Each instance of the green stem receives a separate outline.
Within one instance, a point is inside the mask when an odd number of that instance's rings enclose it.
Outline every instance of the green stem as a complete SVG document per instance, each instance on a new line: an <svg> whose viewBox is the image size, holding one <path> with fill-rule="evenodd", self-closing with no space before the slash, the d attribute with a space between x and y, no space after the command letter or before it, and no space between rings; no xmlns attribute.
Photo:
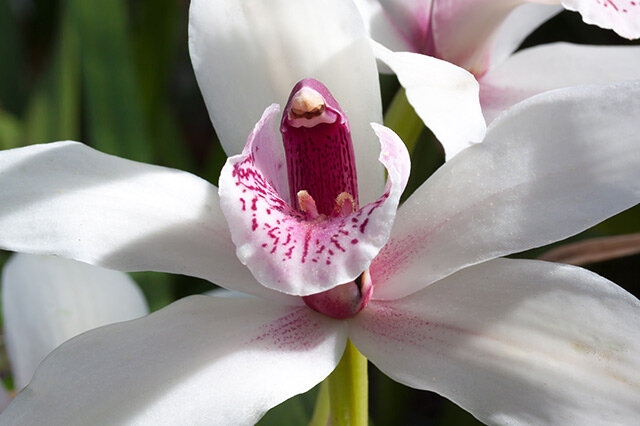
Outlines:
<svg viewBox="0 0 640 426"><path fill-rule="evenodd" d="M384 125L394 130L404 142L410 154L413 152L417 141L424 127L422 120L418 116L413 108L409 103L404 88L400 88L394 97L384 117Z"/></svg>
<svg viewBox="0 0 640 426"><path fill-rule="evenodd" d="M368 426L368 393L367 360L349 340L342 358L338 365L328 379L332 426Z"/></svg>
<svg viewBox="0 0 640 426"><path fill-rule="evenodd" d="M330 411L329 387L328 379L322 382L317 398L315 407L310 421L308 426L326 426Z"/></svg>

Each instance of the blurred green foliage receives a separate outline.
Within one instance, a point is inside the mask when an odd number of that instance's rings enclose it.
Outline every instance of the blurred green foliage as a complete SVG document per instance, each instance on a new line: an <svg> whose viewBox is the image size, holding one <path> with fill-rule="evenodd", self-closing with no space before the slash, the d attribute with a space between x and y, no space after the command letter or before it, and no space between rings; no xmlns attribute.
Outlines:
<svg viewBox="0 0 640 426"><path fill-rule="evenodd" d="M0 150L36 143L67 139L80 140L103 151L123 157L187 170L215 183L226 158L216 138L190 66L187 44L188 0L0 0ZM413 390L390 380L372 366L370 370L371 390L370 404L372 424L478 424L474 418L451 402L432 393ZM545 24L524 42L525 46L561 40L599 44L625 44L614 33L583 24L577 14L565 12ZM214 288L210 283L189 277L147 272L132 274L147 296L152 310L156 310L181 297ZM411 179L404 199L444 162L443 150L428 129L423 129L412 151ZM260 425L296 425L306 423L310 417L318 388L294 398L270 411ZM640 291L638 275L639 255L591 266L597 271L638 295ZM572 239L640 231L640 208L636 207ZM381 76L385 109L389 106L399 86L395 77ZM9 376L6 356L0 357L0 373L4 380ZM536 249L520 255L534 258L545 249ZM10 254L0 252L0 265Z"/></svg>

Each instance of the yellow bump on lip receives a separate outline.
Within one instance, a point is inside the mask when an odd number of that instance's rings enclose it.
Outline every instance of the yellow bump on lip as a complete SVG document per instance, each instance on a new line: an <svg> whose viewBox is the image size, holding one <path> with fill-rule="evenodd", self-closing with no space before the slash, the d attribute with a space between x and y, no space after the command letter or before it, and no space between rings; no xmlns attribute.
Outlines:
<svg viewBox="0 0 640 426"><path fill-rule="evenodd" d="M325 110L325 101L321 94L315 90L307 87L302 87L294 96L291 102L289 116L290 119L297 118L305 118L309 119L321 115Z"/></svg>
<svg viewBox="0 0 640 426"><path fill-rule="evenodd" d="M336 205L334 211L338 216L345 217L352 213L356 210L355 202L353 196L347 192L341 192L336 199Z"/></svg>
<svg viewBox="0 0 640 426"><path fill-rule="evenodd" d="M318 211L315 201L311 195L305 190L302 190L297 193L298 202L300 209L306 214L308 219L313 220L317 219L321 216Z"/></svg>

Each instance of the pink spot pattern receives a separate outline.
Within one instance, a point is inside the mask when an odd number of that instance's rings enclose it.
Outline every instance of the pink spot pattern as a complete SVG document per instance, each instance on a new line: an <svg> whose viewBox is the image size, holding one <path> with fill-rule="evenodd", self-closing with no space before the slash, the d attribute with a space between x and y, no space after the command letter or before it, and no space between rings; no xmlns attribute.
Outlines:
<svg viewBox="0 0 640 426"><path fill-rule="evenodd" d="M434 331L442 326L439 324L398 309L394 309L388 302L384 302L376 301L371 303L368 309L367 321L359 321L362 328L365 332L373 334L387 342L385 346L395 351L400 350L408 346L419 347L423 347L427 345L436 338ZM433 344L434 346L443 344L445 340L437 340Z"/></svg>
<svg viewBox="0 0 640 426"><path fill-rule="evenodd" d="M258 336L252 339L250 343L259 342L267 343L269 347L280 350L291 351L306 351L314 349L324 341L326 336L326 329L320 322L317 316L312 313L307 307L301 307L269 323L262 325L259 330Z"/></svg>
<svg viewBox="0 0 640 426"><path fill-rule="evenodd" d="M263 161L259 157L262 150L254 149L254 143L263 142L274 132L268 127L274 125L280 108L269 107L254 130L242 154L229 158L221 174L220 181L221 208L227 219L239 259L249 268L260 283L269 288L291 294L304 296L327 290L343 283L351 281L361 274L388 239L400 196L406 185L410 166L408 154L402 142L395 134L382 126L373 127L381 140L382 150L380 160L387 168L389 176L384 194L377 200L344 217L321 216L318 220L310 221L288 205L270 183L271 179L257 166Z"/></svg>
<svg viewBox="0 0 640 426"><path fill-rule="evenodd" d="M288 157L289 185L290 199L297 203L296 194L301 190L306 190L314 199L319 213L330 214L336 209L336 199L340 193L346 192L353 196L356 206L358 206L358 192L356 176L354 155L350 136L344 128L335 124L331 126L323 126L323 130L314 127L315 137L309 137L310 129L300 128L289 128L283 138ZM349 139L348 144L337 139Z"/></svg>
<svg viewBox="0 0 640 426"><path fill-rule="evenodd" d="M594 24L604 28L611 29L621 36L630 39L635 39L640 37L640 2L637 0L564 0L562 3L567 9L579 12L586 23Z"/></svg>
<svg viewBox="0 0 640 426"><path fill-rule="evenodd" d="M250 218L250 228L259 244L276 261L304 264L308 262L320 263L331 265L336 257L347 252L346 248L359 244L361 235L366 235L369 224L369 219L389 197L389 192L385 192L378 200L344 218L324 217L314 221L307 221L306 217L286 204L267 182L260 172L255 167L250 155L234 165L232 172L234 183L240 189L239 206L251 204L252 208L243 210L246 218Z"/></svg>
<svg viewBox="0 0 640 426"><path fill-rule="evenodd" d="M425 232L421 231L413 235L409 235L402 239L390 239L384 247L371 265L370 272L375 282L380 283L387 283L396 273L409 265L421 252L427 245Z"/></svg>

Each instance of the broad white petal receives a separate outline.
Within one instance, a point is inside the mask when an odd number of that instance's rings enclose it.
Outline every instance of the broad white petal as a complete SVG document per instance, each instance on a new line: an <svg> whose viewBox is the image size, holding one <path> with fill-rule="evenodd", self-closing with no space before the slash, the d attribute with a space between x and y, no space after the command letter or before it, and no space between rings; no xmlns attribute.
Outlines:
<svg viewBox="0 0 640 426"><path fill-rule="evenodd" d="M411 387L435 391L452 400L488 424L528 425L537 424L588 425L635 424L640 416L640 301L608 280L581 268L537 261L499 259L465 269L415 294L400 300L370 303L351 323L350 337L362 353L391 378Z"/></svg>
<svg viewBox="0 0 640 426"><path fill-rule="evenodd" d="M376 56L393 70L406 91L407 99L420 117L443 145L447 158L451 158L474 142L480 142L485 135L486 127L478 99L479 89L477 81L470 73L448 62L424 55L410 52L393 52L376 42L372 42Z"/></svg>
<svg viewBox="0 0 640 426"><path fill-rule="evenodd" d="M436 56L463 67L478 76L483 74L489 67L492 61L491 56L494 45L497 53L503 58L505 49L509 49L524 38L527 33L550 17L539 9L528 9L526 15L520 12L508 23L510 13L517 7L526 2L525 0L435 0L432 14L432 26ZM557 3L557 0L538 0L531 3ZM503 39L497 40L498 35ZM502 28L503 24L507 26Z"/></svg>
<svg viewBox="0 0 640 426"><path fill-rule="evenodd" d="M373 201L384 185L384 171L377 163L377 142L369 126L370 122L382 122L381 100L375 61L363 23L356 7L351 1L335 0L251 0L240 2L233 0L193 0L190 7L189 40L190 52L197 79L217 133L228 155L240 154L250 132L266 107L273 103L284 105L293 86L302 78L314 78L325 84L340 104L350 121L358 172L358 181L371 183L361 190L360 198L366 202Z"/></svg>
<svg viewBox="0 0 640 426"><path fill-rule="evenodd" d="M389 176L385 190L377 200L345 216L332 216L311 220L292 208L275 189L271 174L277 171L276 164L284 164L282 158L275 159L269 147L273 146L274 130L278 123L279 108L274 104L266 110L254 129L242 154L229 158L220 175L220 197L222 210L228 222L233 240L236 244L238 257L265 287L285 293L304 296L324 291L357 278L369 265L389 236L401 194L407 183L410 167L409 155L403 142L390 130L381 125L371 124L380 139L381 151L379 160L387 169Z"/></svg>
<svg viewBox="0 0 640 426"><path fill-rule="evenodd" d="M14 400L1 417L2 423L15 425L46 424L134 424L167 425L179 423L192 425L207 424L253 424L270 408L299 393L306 391L325 378L336 366L342 354L346 340L345 324L316 313L305 307L287 307L273 304L257 299L221 299L205 296L192 296L139 320L104 327L84 334L62 345L48 357L37 370L31 383Z"/></svg>
<svg viewBox="0 0 640 426"><path fill-rule="evenodd" d="M375 288L373 298L397 298L411 293L465 266L557 241L577 233L640 202L640 151L639 147L640 81L604 86L584 86L558 90L535 96L517 105L493 122L483 143L471 147L443 166L420 187L399 209L389 241L372 263L370 271Z"/></svg>
<svg viewBox="0 0 640 426"><path fill-rule="evenodd" d="M554 43L530 48L518 52L496 68L492 69L479 79L481 104L486 119L489 123L504 110L526 98L547 90L583 84L595 84L640 79L640 46L588 46L563 43Z"/></svg>
<svg viewBox="0 0 640 426"><path fill-rule="evenodd" d="M109 270L75 261L57 257L25 254L16 254L7 263L2 272L2 302L5 338L8 354L11 364L15 386L18 390L27 385L39 363L54 349L62 343L83 332L100 326L141 317L148 314L148 306L142 293L133 280L125 273Z"/></svg>
<svg viewBox="0 0 640 426"><path fill-rule="evenodd" d="M54 254L121 271L155 270L201 277L231 289L271 297L272 292L261 287L235 256L235 249L224 218L219 208L219 200L216 187L189 173L135 162L104 154L76 142L58 142L4 151L0 152L0 247L14 251L44 254Z"/></svg>
<svg viewBox="0 0 640 426"><path fill-rule="evenodd" d="M597 25L603 28L612 29L618 34L629 39L636 39L640 37L640 3L636 0L563 0L562 3L565 8L579 12L586 23Z"/></svg>

